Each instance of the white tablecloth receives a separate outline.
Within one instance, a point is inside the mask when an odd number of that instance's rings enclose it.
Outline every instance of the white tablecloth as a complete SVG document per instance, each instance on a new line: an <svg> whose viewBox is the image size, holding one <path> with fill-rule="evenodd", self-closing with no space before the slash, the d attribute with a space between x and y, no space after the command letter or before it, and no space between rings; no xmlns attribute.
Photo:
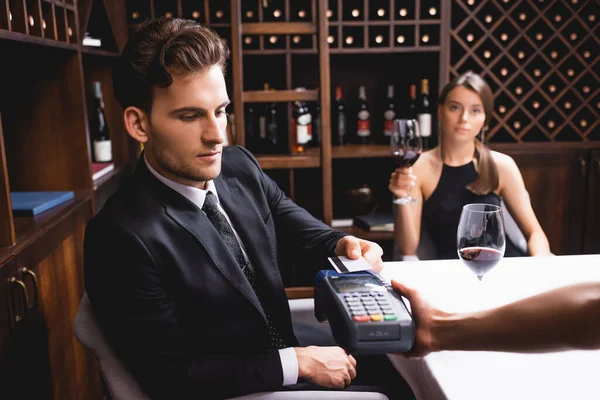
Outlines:
<svg viewBox="0 0 600 400"><path fill-rule="evenodd" d="M418 400L433 399L463 400L526 399L559 399L563 400L600 399L600 351L573 351L539 354L520 354L514 353L446 351L431 354L420 360L409 360L400 355L389 355L390 359L412 388ZM555 288L579 282L600 281L600 255L575 256L505 258L480 283L475 276L460 260L401 262L387 262L382 273L383 278L401 280L418 289L431 304L446 311L470 311L498 306Z"/></svg>

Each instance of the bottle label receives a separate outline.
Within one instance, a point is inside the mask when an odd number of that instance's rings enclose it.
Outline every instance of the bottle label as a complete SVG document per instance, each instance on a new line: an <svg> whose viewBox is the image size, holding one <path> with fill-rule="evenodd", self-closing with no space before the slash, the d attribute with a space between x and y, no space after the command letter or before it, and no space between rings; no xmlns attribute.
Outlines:
<svg viewBox="0 0 600 400"><path fill-rule="evenodd" d="M431 114L427 113L428 114L419 114L418 117L418 122L421 136L424 137L430 137L431 135Z"/></svg>
<svg viewBox="0 0 600 400"><path fill-rule="evenodd" d="M384 135L388 137L390 137L392 133L393 120L394 120L396 114L394 110L387 110L384 114Z"/></svg>
<svg viewBox="0 0 600 400"><path fill-rule="evenodd" d="M370 122L367 118L366 120L359 119L358 122L357 136L361 137L365 137L370 135Z"/></svg>
<svg viewBox="0 0 600 400"><path fill-rule="evenodd" d="M343 113L339 113L338 116L338 136L343 136L345 135L345 131L346 119L344 114Z"/></svg>
<svg viewBox="0 0 600 400"><path fill-rule="evenodd" d="M112 148L110 140L106 140L102 141L94 141L93 145L94 149L94 156L96 162L108 162L112 160Z"/></svg>
<svg viewBox="0 0 600 400"><path fill-rule="evenodd" d="M259 136L261 139L265 139L266 137L266 118L263 116L262 115L259 119Z"/></svg>
<svg viewBox="0 0 600 400"><path fill-rule="evenodd" d="M358 112L358 119L361 120L368 120L370 115L369 111L365 110L362 110Z"/></svg>
<svg viewBox="0 0 600 400"><path fill-rule="evenodd" d="M297 138L297 143L300 144L306 144L309 140L310 138L308 134L308 126L304 125L298 125L296 126Z"/></svg>

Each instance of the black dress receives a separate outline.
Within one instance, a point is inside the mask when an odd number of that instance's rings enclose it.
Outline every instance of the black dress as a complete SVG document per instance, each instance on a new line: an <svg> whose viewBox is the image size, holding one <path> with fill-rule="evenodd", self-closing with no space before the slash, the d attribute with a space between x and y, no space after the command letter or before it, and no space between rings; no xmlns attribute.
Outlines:
<svg viewBox="0 0 600 400"><path fill-rule="evenodd" d="M500 206L501 202L500 197L492 192L485 195L477 195L468 190L466 186L477 178L477 172L473 162L461 166L453 167L444 164L438 185L429 199L424 202L423 209L423 222L438 252L438 259L453 259L458 258L456 244L456 235L462 209L464 205L475 203L485 203ZM525 256L522 252L507 238L505 256Z"/></svg>

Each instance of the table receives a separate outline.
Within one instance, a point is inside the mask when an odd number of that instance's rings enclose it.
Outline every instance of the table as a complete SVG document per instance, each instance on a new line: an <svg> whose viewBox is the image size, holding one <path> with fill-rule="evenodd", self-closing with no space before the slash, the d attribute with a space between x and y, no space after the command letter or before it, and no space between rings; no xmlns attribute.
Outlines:
<svg viewBox="0 0 600 400"><path fill-rule="evenodd" d="M418 400L521 399L600 399L600 350L596 351L572 351L538 354L448 351L433 353L419 360L410 360L400 355L388 355L391 361L409 384ZM446 311L463 312L495 307L552 289L579 282L600 281L600 255L575 256L505 258L479 282L474 274L459 260L397 262L387 262L381 274L386 279L401 280L418 289L431 304Z"/></svg>

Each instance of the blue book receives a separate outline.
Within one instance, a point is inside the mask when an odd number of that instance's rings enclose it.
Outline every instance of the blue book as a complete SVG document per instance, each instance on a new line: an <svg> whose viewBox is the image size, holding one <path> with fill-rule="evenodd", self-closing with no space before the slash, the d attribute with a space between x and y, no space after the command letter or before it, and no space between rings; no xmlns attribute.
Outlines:
<svg viewBox="0 0 600 400"><path fill-rule="evenodd" d="M15 217L34 216L74 198L74 191L41 191L39 192L10 192L13 214Z"/></svg>

